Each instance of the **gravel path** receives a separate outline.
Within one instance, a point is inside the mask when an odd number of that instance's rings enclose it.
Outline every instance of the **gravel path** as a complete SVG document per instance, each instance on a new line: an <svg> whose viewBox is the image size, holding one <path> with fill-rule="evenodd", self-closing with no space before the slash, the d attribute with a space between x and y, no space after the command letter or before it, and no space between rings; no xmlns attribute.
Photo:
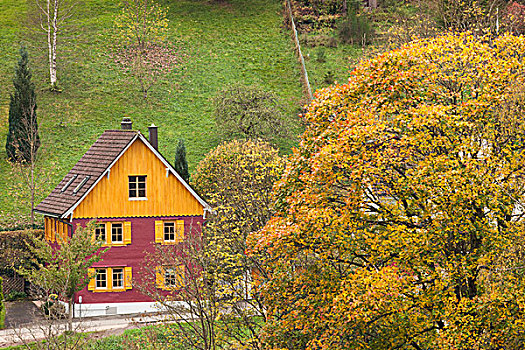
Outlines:
<svg viewBox="0 0 525 350"><path fill-rule="evenodd" d="M14 302L6 302L6 312L5 327L9 329L28 324L40 322L43 318L42 314L39 308L31 301L16 301Z"/></svg>

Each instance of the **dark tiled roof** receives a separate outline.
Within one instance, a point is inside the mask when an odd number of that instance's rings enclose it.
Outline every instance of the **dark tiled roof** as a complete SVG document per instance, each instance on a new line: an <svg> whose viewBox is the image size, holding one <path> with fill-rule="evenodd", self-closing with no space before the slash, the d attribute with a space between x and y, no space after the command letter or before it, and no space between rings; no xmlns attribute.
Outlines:
<svg viewBox="0 0 525 350"><path fill-rule="evenodd" d="M98 139L69 172L55 188L41 203L36 206L35 210L45 213L60 216L67 212L93 185L97 180L133 139L138 133L138 131L126 130L106 130ZM62 193L64 187L73 177L74 179ZM86 182L78 189L78 192L74 193L75 189L84 181ZM78 177L74 178L75 174Z"/></svg>

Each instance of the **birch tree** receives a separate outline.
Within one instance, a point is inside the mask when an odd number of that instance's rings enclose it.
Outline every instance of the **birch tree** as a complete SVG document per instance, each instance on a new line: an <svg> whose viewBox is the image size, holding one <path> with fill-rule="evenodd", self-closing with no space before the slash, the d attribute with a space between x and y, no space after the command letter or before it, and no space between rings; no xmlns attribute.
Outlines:
<svg viewBox="0 0 525 350"><path fill-rule="evenodd" d="M35 0L39 11L39 23L40 29L46 34L48 55L49 71L51 91L60 92L60 88L58 87L57 70L57 55L59 40L59 36L63 34L66 25L71 19L74 14L74 9L78 3L73 0Z"/></svg>

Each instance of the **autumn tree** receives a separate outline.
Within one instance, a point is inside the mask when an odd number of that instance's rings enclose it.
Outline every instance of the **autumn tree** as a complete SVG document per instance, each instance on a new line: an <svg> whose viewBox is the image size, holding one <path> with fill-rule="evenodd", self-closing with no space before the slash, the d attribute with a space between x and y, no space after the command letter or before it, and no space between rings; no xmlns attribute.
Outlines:
<svg viewBox="0 0 525 350"><path fill-rule="evenodd" d="M438 11L441 23L445 28L449 28L456 31L473 31L482 34L499 32L499 27L508 1L504 0L476 0L472 1L458 0L440 0L435 2L438 6Z"/></svg>
<svg viewBox="0 0 525 350"><path fill-rule="evenodd" d="M307 127L298 149L294 150L282 179L276 186L276 214L261 232L249 236L251 252L269 254L265 263L271 277L261 290L269 314L262 336L267 348L292 349L516 349L525 346L522 325L525 319L522 305L525 301L523 179L525 168L525 104L524 77L525 38L508 35L492 38L450 34L433 40L419 41L359 64L351 74L348 83L319 91L304 117Z"/></svg>
<svg viewBox="0 0 525 350"><path fill-rule="evenodd" d="M122 0L122 12L115 18L116 39L118 43L114 55L115 60L123 70L132 74L138 81L144 98L148 98L148 93L158 80L173 70L180 62L180 57L173 46L168 42L168 31L169 21L167 17L167 8L161 6L153 0Z"/></svg>
<svg viewBox="0 0 525 350"><path fill-rule="evenodd" d="M262 141L244 141L234 140L222 144L212 151L199 163L192 182L195 189L203 195L214 211L207 221L202 234L207 240L206 250L209 261L205 272L213 276L216 290L222 304L218 316L221 321L218 328L228 335L230 344L244 348L258 349L261 343L258 336L261 320L266 318L264 307L258 292L258 282L266 277L265 269L262 265L262 257L255 254L248 257L245 253L248 233L260 231L272 215L271 189L283 170L283 161L275 148Z"/></svg>
<svg viewBox="0 0 525 350"><path fill-rule="evenodd" d="M56 235L57 243L50 242L37 235L30 236L28 248L31 252L36 268L30 269L26 267L21 268L17 272L26 277L35 285L43 289L48 295L54 293L68 302L68 330L73 331L72 321L74 300L74 294L86 287L92 277L89 270L94 263L101 260L106 250L100 249L103 242L98 240L94 240L93 225L86 227L78 226L72 236Z"/></svg>

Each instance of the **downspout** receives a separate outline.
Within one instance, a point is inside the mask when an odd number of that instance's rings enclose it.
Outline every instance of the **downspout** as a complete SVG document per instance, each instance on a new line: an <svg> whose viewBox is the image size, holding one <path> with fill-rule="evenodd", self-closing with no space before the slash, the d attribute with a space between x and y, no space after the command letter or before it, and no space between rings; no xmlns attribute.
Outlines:
<svg viewBox="0 0 525 350"><path fill-rule="evenodd" d="M58 218L57 217L57 221L62 223L70 227L71 229L71 238L73 235L73 225L70 223L62 220ZM75 318L75 295L73 296L72 311L72 317ZM72 217L71 215L70 219L70 221Z"/></svg>

